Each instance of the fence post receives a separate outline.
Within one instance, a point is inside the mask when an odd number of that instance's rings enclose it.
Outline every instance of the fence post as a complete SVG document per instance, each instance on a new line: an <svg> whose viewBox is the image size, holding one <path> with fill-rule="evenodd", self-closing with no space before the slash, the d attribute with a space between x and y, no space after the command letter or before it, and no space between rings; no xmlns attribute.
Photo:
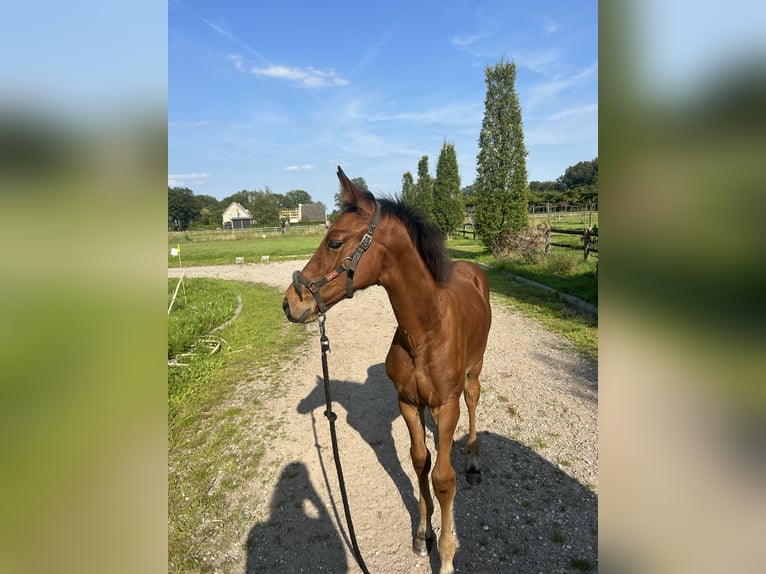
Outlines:
<svg viewBox="0 0 766 574"><path fill-rule="evenodd" d="M550 244L551 228L550 226L547 222L546 225L544 232L544 243L545 241L544 254L546 255L549 253L550 249Z"/></svg>
<svg viewBox="0 0 766 574"><path fill-rule="evenodd" d="M586 228L583 233L584 247L584 261L588 261L591 244L591 228Z"/></svg>

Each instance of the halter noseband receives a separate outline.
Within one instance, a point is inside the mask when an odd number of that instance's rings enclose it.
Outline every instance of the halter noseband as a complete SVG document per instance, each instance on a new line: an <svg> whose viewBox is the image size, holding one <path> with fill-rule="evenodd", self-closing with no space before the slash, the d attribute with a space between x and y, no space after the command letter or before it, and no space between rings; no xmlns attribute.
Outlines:
<svg viewBox="0 0 766 574"><path fill-rule="evenodd" d="M381 214L380 204L376 201L376 209L371 223L368 230L352 255L343 259L340 265L318 281L309 280L298 269L292 274L293 285L301 302L303 299L302 286L306 287L315 298L321 314L326 314L327 308L319 292L320 288L347 271L346 298L353 298L353 278L360 259L370 245Z"/></svg>

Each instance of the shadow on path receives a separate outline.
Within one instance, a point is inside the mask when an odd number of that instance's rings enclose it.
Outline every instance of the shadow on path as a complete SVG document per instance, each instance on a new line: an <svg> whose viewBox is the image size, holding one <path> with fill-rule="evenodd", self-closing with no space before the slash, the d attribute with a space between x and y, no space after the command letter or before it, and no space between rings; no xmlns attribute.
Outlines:
<svg viewBox="0 0 766 574"><path fill-rule="evenodd" d="M455 527L460 545L455 557L455 569L464 572L598 572L598 528L597 515L598 499L596 493L533 450L515 440L487 431L480 431L482 484L470 487L465 478L467 436L456 437L452 451L452 463L457 475L457 492L454 504ZM386 375L384 364L371 366L365 383L331 380L332 402L342 405L347 414L346 421L374 451L378 461L398 490L410 515L413 531L417 520L417 502L413 494L413 484L399 462L392 433L394 421L400 416L395 388ZM316 387L298 406L299 413L309 413L325 405L323 385L320 378ZM332 455L323 455L320 450L319 455L327 472L335 473ZM438 572L438 553L435 548L431 550L430 563L433 572ZM343 513L339 494L337 498L330 492L336 516ZM351 474L354 461L343 457L345 476ZM410 534L402 536L402 552L410 552ZM438 529L439 524L437 510L431 523ZM374 552L374 548L362 548L363 555ZM379 472L378 468L370 468L363 472ZM357 531L363 526L354 521Z"/></svg>
<svg viewBox="0 0 766 574"><path fill-rule="evenodd" d="M471 487L458 469L465 468L467 435L454 442L452 461L458 475L458 488L454 505L456 531L461 545L455 557L455 568L463 572L517 572L522 573L553 572L598 572L598 499L596 493L529 448L512 439L489 432L480 432L482 483Z"/></svg>
<svg viewBox="0 0 766 574"><path fill-rule="evenodd" d="M246 561L245 574L268 572L284 573L347 572L347 564L343 543L321 500L312 486L306 466L299 462L292 462L283 469L272 498L269 521L254 525L250 530L246 545Z"/></svg>
<svg viewBox="0 0 766 574"><path fill-rule="evenodd" d="M398 406L397 394L393 384L388 377L383 362L368 368L366 381L362 383L347 381L331 380L331 394L334 405L339 403L346 411L346 423L358 433L374 452L378 461L393 482L412 518L413 530L416 524L418 503L413 493L413 484L399 460L393 435L393 422L401 416ZM317 384L309 395L300 402L297 409L300 414L310 413L321 406L321 413L325 410L324 384L321 378L317 376ZM328 473L336 474L334 463L330 454L326 468ZM329 428L323 415L325 431L329 436ZM349 472L344 463L344 475L348 476ZM342 436L341 427L337 426L338 433ZM369 469L370 472L378 472L378 469ZM337 514L343 514L341 506ZM340 460L344 461L343 452Z"/></svg>

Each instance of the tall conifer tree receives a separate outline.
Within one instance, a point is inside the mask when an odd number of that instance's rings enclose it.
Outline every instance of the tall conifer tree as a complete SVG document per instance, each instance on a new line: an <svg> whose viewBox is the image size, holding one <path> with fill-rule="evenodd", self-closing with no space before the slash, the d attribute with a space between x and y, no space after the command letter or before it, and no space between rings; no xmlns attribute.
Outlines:
<svg viewBox="0 0 766 574"><path fill-rule="evenodd" d="M432 179L429 173L428 162L428 156L424 154L418 164L417 173L418 178L415 187L415 204L423 210L429 217L433 218L433 200Z"/></svg>
<svg viewBox="0 0 766 574"><path fill-rule="evenodd" d="M452 233L463 223L464 214L457 159L454 144L445 140L438 159L435 179L433 185L433 220L445 235Z"/></svg>
<svg viewBox="0 0 766 574"><path fill-rule="evenodd" d="M477 161L475 226L479 235L487 244L492 244L503 231L519 230L528 226L526 151L523 134L521 108L518 95L515 89L516 71L516 62L507 62L502 58L495 66L486 68L486 82L485 113L480 134Z"/></svg>
<svg viewBox="0 0 766 574"><path fill-rule="evenodd" d="M410 203L415 203L415 195L414 180L412 175L410 171L404 173L402 179L402 190L401 195L403 200Z"/></svg>

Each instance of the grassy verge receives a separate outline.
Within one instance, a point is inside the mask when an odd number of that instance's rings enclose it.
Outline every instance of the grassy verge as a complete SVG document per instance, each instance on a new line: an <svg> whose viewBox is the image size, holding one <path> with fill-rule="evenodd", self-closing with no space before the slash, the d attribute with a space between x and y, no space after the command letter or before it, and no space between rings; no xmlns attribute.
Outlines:
<svg viewBox="0 0 766 574"><path fill-rule="evenodd" d="M542 262L537 264L515 262L496 259L491 255L490 250L478 241L470 239L453 239L446 243L451 256L456 259L466 259L486 264L494 269L533 280L593 304L598 305L598 283L596 275L597 258L593 257L584 262L582 251L562 249L554 246Z"/></svg>
<svg viewBox="0 0 766 574"><path fill-rule="evenodd" d="M517 282L502 270L490 269L487 273L493 295L506 306L538 321L547 329L562 336L569 341L575 350L584 357L595 362L598 358L598 322L597 317L574 312L558 295Z"/></svg>
<svg viewBox="0 0 766 574"><path fill-rule="evenodd" d="M460 238L448 241L447 246L452 258L471 260L489 265L490 269L486 271L493 294L505 305L537 320L549 330L563 336L570 342L575 350L588 359L596 362L598 354L598 318L574 311L558 295L512 280L512 274L528 278L597 305L598 301L598 287L594 261L582 262L582 253L554 247L550 255L541 264L525 264L503 261L494 258L486 247L478 241Z"/></svg>
<svg viewBox="0 0 766 574"><path fill-rule="evenodd" d="M290 326L285 320L280 306L282 294L275 289L254 284L198 279L187 283L187 301L170 315L168 348L185 349L192 334L202 334L209 324L219 324L233 312L237 293L242 297L243 307L239 318L216 334L226 342L215 355L201 354L184 358L185 367L169 367L168 378L168 482L168 572L211 572L215 552L221 553L242 536L243 510L236 502L236 494L242 485L257 475L260 459L268 443L268 427L274 424L262 407L262 400L274 395L278 388L274 375L280 362L288 359L291 351L305 339L307 331ZM254 438L252 430L257 425L267 431ZM168 280L168 290L175 289L175 280Z"/></svg>

